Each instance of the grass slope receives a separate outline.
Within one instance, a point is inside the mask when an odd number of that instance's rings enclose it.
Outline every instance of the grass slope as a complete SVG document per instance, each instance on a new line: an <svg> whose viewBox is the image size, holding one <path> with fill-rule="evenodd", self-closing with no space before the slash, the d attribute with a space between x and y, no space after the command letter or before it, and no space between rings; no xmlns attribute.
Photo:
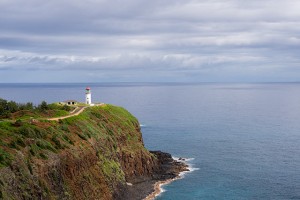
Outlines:
<svg viewBox="0 0 300 200"><path fill-rule="evenodd" d="M62 120L56 121L39 120L35 121L30 120L6 121L0 121L0 168L14 168L19 158L17 155L22 155L23 164L27 169L22 170L18 170L25 179L29 176L24 172L27 170L32 174L36 163L47 162L55 155L68 151L78 157L73 149L88 149L92 148L96 149L99 169L106 178L106 181L111 182L115 181L124 182L125 178L124 173L121 168L118 158L119 153L124 152L129 154L133 154L142 152L150 156L150 153L144 148L141 135L139 132L139 123L137 119L126 110L120 107L109 105L88 107L86 110L77 116L73 116ZM1 185L4 181L0 176L0 195L9 198L9 193L5 191L5 185ZM45 196L49 195L49 190L41 180L41 187L45 187Z"/></svg>

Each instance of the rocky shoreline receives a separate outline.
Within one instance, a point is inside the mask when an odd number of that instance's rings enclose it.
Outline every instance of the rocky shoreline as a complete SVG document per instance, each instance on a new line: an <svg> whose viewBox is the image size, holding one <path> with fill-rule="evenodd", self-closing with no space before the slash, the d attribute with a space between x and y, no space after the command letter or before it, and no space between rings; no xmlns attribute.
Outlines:
<svg viewBox="0 0 300 200"><path fill-rule="evenodd" d="M160 186L171 182L179 177L180 173L185 171L189 171L188 166L184 161L184 158L179 161L173 159L171 154L158 151L149 151L156 156L158 162L158 166L153 173L151 177L142 177L134 183L128 183L127 185L126 192L122 198L125 199L136 200L140 200L142 199L147 200L151 200L155 198L161 191Z"/></svg>

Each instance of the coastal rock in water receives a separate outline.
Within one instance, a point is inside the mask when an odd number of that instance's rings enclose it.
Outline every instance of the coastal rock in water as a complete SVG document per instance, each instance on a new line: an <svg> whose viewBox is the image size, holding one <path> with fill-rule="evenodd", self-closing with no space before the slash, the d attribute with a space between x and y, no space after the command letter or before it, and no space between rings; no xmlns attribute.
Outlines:
<svg viewBox="0 0 300 200"><path fill-rule="evenodd" d="M179 174L181 172L185 171L189 171L188 166L188 165L182 162L177 161L172 158L171 154L162 152L160 151L149 151L157 157L159 163L159 167L158 170L155 175L157 176L157 179L162 181L164 180L176 178Z"/></svg>
<svg viewBox="0 0 300 200"><path fill-rule="evenodd" d="M184 161L187 159L181 157L177 160Z"/></svg>
<svg viewBox="0 0 300 200"><path fill-rule="evenodd" d="M182 162L177 161L172 158L171 154L159 151L150 151L154 158L154 164L152 169L152 173L148 177L147 175L136 177L135 182L134 181L132 187L128 188L127 187L127 191L120 199L140 200L143 199L154 191L154 189L155 183L163 181L171 180L177 178L181 172L185 171L189 171L188 169L188 165Z"/></svg>

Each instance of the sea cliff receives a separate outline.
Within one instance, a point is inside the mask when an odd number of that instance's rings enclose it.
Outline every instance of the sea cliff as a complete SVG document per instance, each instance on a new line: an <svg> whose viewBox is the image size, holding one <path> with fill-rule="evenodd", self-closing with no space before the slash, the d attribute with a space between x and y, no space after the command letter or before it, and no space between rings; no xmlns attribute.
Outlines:
<svg viewBox="0 0 300 200"><path fill-rule="evenodd" d="M87 108L78 115L56 121L50 121L42 118L35 120L25 118L21 120L12 119L0 121L0 199L106 199L143 199L154 190L153 187L156 182L175 178L182 171L187 170L187 166L183 163L174 161L170 154L157 151L148 151L144 146L138 120L125 109L111 105L101 105Z"/></svg>

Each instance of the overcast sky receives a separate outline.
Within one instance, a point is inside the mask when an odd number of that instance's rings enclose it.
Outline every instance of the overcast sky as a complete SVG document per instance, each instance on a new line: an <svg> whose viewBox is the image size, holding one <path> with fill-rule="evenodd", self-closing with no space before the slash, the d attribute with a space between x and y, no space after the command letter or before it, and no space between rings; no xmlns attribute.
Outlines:
<svg viewBox="0 0 300 200"><path fill-rule="evenodd" d="M166 81L213 82L300 81L300 0L294 0L51 0L47 1L35 0L0 0L0 82L104 82L127 81L131 82Z"/></svg>

